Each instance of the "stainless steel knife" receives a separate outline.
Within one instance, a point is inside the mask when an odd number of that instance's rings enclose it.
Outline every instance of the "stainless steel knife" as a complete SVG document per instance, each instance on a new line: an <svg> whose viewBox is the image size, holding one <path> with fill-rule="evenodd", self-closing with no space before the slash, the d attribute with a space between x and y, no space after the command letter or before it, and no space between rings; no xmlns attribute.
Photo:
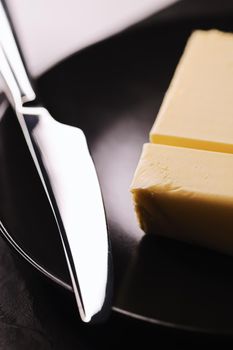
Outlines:
<svg viewBox="0 0 233 350"><path fill-rule="evenodd" d="M51 213L54 217L63 247L81 319L86 322L96 322L104 320L108 316L111 306L112 284L112 270L110 246L102 197L96 171L87 144L84 134L81 129L62 124L53 119L45 108L36 106L32 107L24 106L25 102L34 101L36 96L26 72L3 5L0 1L0 72L2 79L4 91L14 109L33 160L51 208Z"/></svg>

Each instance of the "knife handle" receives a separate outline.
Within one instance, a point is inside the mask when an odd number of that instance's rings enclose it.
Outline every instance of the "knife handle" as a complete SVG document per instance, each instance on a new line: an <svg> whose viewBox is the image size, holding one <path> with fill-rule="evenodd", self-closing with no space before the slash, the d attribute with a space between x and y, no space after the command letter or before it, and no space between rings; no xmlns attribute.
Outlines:
<svg viewBox="0 0 233 350"><path fill-rule="evenodd" d="M5 4L0 0L0 45L4 55L7 59L9 67L10 67L12 72L20 94L22 104L26 102L33 101L36 97L36 96L29 79L22 59L20 55L19 51L13 32L7 13L5 9Z"/></svg>

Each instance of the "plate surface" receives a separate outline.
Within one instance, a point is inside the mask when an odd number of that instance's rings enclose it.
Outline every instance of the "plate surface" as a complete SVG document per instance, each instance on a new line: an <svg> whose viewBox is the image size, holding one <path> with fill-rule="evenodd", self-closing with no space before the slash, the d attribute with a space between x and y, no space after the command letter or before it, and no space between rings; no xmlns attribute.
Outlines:
<svg viewBox="0 0 233 350"><path fill-rule="evenodd" d="M233 333L233 305L232 301L233 289L233 258L186 244L150 236L144 236L137 224L129 191L130 183L139 158L142 146L148 139L148 134L191 30L214 28L233 31L232 17L225 18L207 19L144 25L134 28L85 50L63 62L45 74L38 82L38 89L41 99L56 120L84 129L97 170L102 188L113 251L113 258L115 274L114 309L130 316L160 325L211 333ZM0 161L6 165L1 171L1 195L3 199L0 213L7 228L17 241L38 263L65 283L70 284L61 245L57 237L56 229L50 216L46 199L31 163L16 122L9 109L1 119L0 128Z"/></svg>

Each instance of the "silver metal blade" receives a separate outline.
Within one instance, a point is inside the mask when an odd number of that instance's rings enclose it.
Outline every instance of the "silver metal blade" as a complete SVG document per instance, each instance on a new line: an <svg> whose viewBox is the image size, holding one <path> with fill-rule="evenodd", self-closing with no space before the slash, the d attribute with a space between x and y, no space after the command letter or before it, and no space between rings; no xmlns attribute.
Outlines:
<svg viewBox="0 0 233 350"><path fill-rule="evenodd" d="M93 162L89 153L85 137L80 129L62 124L54 120L45 108L22 107L22 113L17 114L28 145L49 200L59 229L69 269L73 287L82 320L86 322L97 319L102 319L108 315L111 297L111 282L109 278L111 272L108 235L107 230L104 208L98 180Z"/></svg>
<svg viewBox="0 0 233 350"><path fill-rule="evenodd" d="M23 107L24 103L34 100L35 95L21 59L5 10L0 0L0 21L1 25L0 38L0 75L2 76L3 88L16 113L27 143L30 152L48 198L60 235L70 273L73 288L79 309L81 318L86 322L104 319L110 310L111 292L111 257L109 253L109 244L103 204L98 181L94 166L89 153L85 137L80 129L64 125L57 122L52 118L46 109L37 107Z"/></svg>
<svg viewBox="0 0 233 350"><path fill-rule="evenodd" d="M0 48L0 72L6 84L4 91L13 105L30 152L48 198L60 235L70 273L73 288L82 320L86 322L104 320L110 310L111 290L111 281L109 245L104 209L98 181L94 166L88 150L84 134L80 129L72 127L56 122L50 115L46 109L38 107L23 107L17 85L4 53Z"/></svg>

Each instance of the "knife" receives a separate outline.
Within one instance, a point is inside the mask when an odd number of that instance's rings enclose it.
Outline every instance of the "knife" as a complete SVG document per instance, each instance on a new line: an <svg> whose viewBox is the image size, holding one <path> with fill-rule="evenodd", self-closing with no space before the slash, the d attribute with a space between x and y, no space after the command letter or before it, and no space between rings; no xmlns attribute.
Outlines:
<svg viewBox="0 0 233 350"><path fill-rule="evenodd" d="M94 164L89 152L85 136L81 129L57 122L44 107L24 105L25 103L35 101L36 96L29 79L15 40L4 6L0 1L0 74L2 78L3 89L15 112L33 161L50 205L51 213L54 217L63 247L80 316L84 322L101 322L107 318L111 309L112 289L112 261L110 245L102 196Z"/></svg>

